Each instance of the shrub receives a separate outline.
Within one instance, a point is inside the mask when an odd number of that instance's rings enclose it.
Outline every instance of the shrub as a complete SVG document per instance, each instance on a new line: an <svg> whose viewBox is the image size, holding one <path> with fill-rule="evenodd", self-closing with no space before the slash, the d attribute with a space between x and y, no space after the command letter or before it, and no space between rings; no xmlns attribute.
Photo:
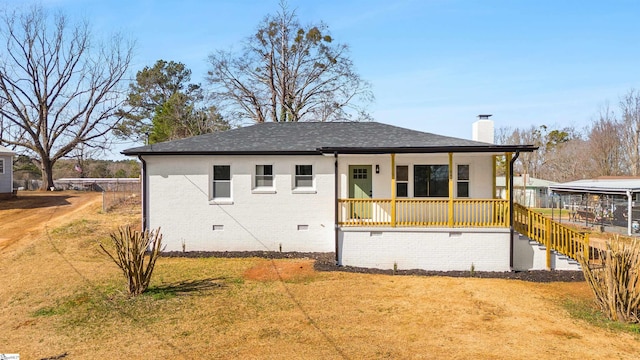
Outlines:
<svg viewBox="0 0 640 360"><path fill-rule="evenodd" d="M603 312L610 320L634 323L640 322L640 242L635 239L630 242L615 238L608 242L605 250L597 249L596 252L602 264L590 264L583 256L579 259L587 282L590 286L596 298L596 302Z"/></svg>
<svg viewBox="0 0 640 360"><path fill-rule="evenodd" d="M140 294L147 290L156 261L159 256L161 249L162 236L160 233L160 228L154 231L146 230L142 232L138 231L133 231L130 226L125 227L120 227L118 233L111 233L110 237L115 248L110 251L101 242L100 247L116 264L122 271L128 283L128 291L131 296L135 296ZM144 262L148 252L148 262Z"/></svg>

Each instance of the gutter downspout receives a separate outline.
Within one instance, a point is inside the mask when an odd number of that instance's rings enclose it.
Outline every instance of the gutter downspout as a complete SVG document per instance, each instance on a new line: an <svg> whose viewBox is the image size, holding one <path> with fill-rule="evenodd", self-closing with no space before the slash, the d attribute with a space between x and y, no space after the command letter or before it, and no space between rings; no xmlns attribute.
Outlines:
<svg viewBox="0 0 640 360"><path fill-rule="evenodd" d="M142 180L141 182L142 186L141 192L142 214L142 231L146 231L148 227L147 216L147 186L148 188L147 180L147 176L146 161L142 157L142 155L138 155L138 159L142 162L141 174Z"/></svg>
<svg viewBox="0 0 640 360"><path fill-rule="evenodd" d="M509 208L510 242L510 267L513 268L514 248L514 216L513 191L511 191L513 188L513 166L514 162L518 159L520 152L516 150L515 156L511 160L509 164L509 170L510 174L509 181Z"/></svg>
<svg viewBox="0 0 640 360"><path fill-rule="evenodd" d="M335 200L334 219L334 225L335 257L336 265L339 265L339 258L340 260L339 251L339 220L338 216L339 204L338 194L339 190L338 181L338 153L334 151L334 156L335 160L334 165L334 196Z"/></svg>

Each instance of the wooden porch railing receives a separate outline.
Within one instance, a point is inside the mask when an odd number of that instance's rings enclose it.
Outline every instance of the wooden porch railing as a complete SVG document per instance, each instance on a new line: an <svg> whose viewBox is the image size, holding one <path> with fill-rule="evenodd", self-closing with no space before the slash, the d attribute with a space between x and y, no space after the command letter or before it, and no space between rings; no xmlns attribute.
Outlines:
<svg viewBox="0 0 640 360"><path fill-rule="evenodd" d="M339 226L386 226L409 227L449 227L449 200L401 199L395 199L395 214L392 210L392 199L339 199ZM508 227L508 201L504 200L484 199L454 199L453 204L453 227Z"/></svg>
<svg viewBox="0 0 640 360"><path fill-rule="evenodd" d="M339 225L346 226L387 226L391 224L391 199L346 199L344 200L339 200Z"/></svg>
<svg viewBox="0 0 640 360"><path fill-rule="evenodd" d="M556 251L574 259L578 260L578 254L582 254L588 260L590 247L588 234L577 231L554 221L519 204L514 204L514 229L525 236L542 244L546 247L547 255L547 268L551 268L551 251Z"/></svg>
<svg viewBox="0 0 640 360"><path fill-rule="evenodd" d="M447 226L448 220L448 200L429 200L407 199L396 200L396 226L407 227L443 227Z"/></svg>

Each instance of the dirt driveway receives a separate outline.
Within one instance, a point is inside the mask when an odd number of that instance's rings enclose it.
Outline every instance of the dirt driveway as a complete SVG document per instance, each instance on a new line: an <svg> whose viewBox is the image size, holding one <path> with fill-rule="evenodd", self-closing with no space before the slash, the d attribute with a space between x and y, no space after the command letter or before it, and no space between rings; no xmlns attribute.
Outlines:
<svg viewBox="0 0 640 360"><path fill-rule="evenodd" d="M80 192L72 191L56 192L20 191L16 198L0 201L0 253L13 246L28 235L43 230L45 224L49 226L53 225L70 213L84 209L88 205L101 201L101 193L93 192Z"/></svg>

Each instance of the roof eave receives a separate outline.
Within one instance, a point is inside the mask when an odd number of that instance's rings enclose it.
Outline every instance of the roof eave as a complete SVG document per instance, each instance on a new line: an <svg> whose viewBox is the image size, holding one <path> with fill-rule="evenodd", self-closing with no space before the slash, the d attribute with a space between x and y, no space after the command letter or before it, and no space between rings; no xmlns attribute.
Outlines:
<svg viewBox="0 0 640 360"><path fill-rule="evenodd" d="M330 153L349 154L378 154L401 153L493 153L516 152L533 152L539 148L532 145L479 145L477 146L438 146L416 147L321 147L314 150L280 151L172 151L168 151L144 149L134 149L122 151L121 154L128 156L149 155L318 155Z"/></svg>
<svg viewBox="0 0 640 360"><path fill-rule="evenodd" d="M317 150L323 153L356 154L377 154L400 153L487 153L522 152L533 152L539 148L532 145L507 146L495 145L488 145L486 146L441 146L419 147L374 147L370 148L354 147L322 147Z"/></svg>
<svg viewBox="0 0 640 360"><path fill-rule="evenodd" d="M560 187L552 185L548 187L554 192L559 193L592 193L596 194L619 195L625 195L629 192L634 193L640 192L639 188L621 188L617 189L611 188L582 187L578 186L570 186L566 187L562 186Z"/></svg>
<svg viewBox="0 0 640 360"><path fill-rule="evenodd" d="M321 155L321 153L317 151L122 151L121 154L128 156L151 155L166 155L164 156L173 155L195 155L199 156L210 155Z"/></svg>

